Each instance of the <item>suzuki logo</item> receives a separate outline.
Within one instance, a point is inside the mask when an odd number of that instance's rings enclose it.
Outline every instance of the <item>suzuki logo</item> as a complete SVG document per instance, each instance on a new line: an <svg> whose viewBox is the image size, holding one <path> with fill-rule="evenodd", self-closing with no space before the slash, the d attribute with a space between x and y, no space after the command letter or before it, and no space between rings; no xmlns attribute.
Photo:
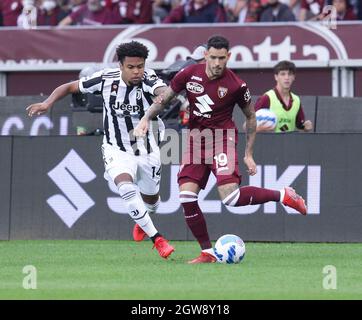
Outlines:
<svg viewBox="0 0 362 320"><path fill-rule="evenodd" d="M214 105L214 103L211 99L206 93L205 95L198 97L196 97L196 101L197 99L198 103L195 103L199 110L201 114L212 112L210 105Z"/></svg>
<svg viewBox="0 0 362 320"><path fill-rule="evenodd" d="M280 190L285 187L292 186L298 178L307 178L306 194L301 194L306 201L308 208L307 215L316 215L320 214L320 200L321 178L321 166L315 166L293 165L289 166L281 173L277 174L277 165L271 165L257 166L257 167L257 174L249 177L249 185L257 187L261 187L269 189ZM199 193L199 204L202 212L213 213L220 213L223 211L222 204L219 198L211 200L209 194L216 185L216 178L211 174L205 189ZM167 201L161 202L157 212L163 214L171 214L179 210L178 193L178 185L174 183L176 179L179 168L177 165L172 165L170 179L170 195ZM268 202L262 205L251 205L239 207L233 207L225 206L228 211L235 214L251 214L256 212L263 207L264 214L277 214L277 206L282 206L288 214L297 214L296 210L284 206L275 202Z"/></svg>
<svg viewBox="0 0 362 320"><path fill-rule="evenodd" d="M95 179L96 175L77 153L77 152L72 149L60 163L47 174L63 193L54 195L46 200L49 205L66 225L71 228L76 221L89 209L95 204L94 202L84 190L79 183L87 183Z"/></svg>

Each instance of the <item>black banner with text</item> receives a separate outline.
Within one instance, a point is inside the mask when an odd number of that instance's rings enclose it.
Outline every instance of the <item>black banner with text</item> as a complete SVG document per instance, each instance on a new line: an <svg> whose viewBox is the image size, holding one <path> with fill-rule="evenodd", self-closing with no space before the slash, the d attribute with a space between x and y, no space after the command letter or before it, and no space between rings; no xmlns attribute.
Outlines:
<svg viewBox="0 0 362 320"><path fill-rule="evenodd" d="M285 186L293 186L305 199L308 206L308 216L303 216L275 202L236 208L224 207L218 196L214 179L211 175L206 189L200 193L199 200L200 206L206 217L211 238L215 239L225 233L233 233L248 241L301 241L362 242L361 228L362 222L360 194L362 177L360 166L362 161L361 134L269 134L259 134L253 154L258 166L258 174L249 178L242 163L244 136L239 136L239 160L243 177L242 185L251 185L273 189L281 189ZM0 239L130 239L133 222L129 217L114 185L107 182L103 177L104 170L101 153L101 137L91 136L43 136L39 137L1 137L0 171L2 177L0 184L1 214ZM161 191L162 202L153 218L156 225L168 239L192 241L193 237L187 229L178 195L177 175L179 163L163 164L162 170ZM169 149L166 142L164 151ZM178 151L176 146L170 150Z"/></svg>

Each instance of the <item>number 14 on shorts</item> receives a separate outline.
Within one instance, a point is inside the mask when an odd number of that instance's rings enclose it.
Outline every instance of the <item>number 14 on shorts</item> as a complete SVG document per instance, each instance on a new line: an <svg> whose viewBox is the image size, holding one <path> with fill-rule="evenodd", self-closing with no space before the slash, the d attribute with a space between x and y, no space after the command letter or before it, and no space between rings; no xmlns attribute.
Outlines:
<svg viewBox="0 0 362 320"><path fill-rule="evenodd" d="M158 168L154 166L152 166L152 178L155 178L157 176L158 178L161 174L161 167L158 167Z"/></svg>

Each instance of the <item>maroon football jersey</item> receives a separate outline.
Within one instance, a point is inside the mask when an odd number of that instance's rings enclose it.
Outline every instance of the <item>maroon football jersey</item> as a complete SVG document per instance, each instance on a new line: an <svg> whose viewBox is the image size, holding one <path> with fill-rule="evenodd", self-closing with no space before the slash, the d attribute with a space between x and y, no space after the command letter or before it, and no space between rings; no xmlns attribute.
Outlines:
<svg viewBox="0 0 362 320"><path fill-rule="evenodd" d="M232 119L233 110L236 103L242 108L246 106L250 99L250 92L245 82L239 78L230 70L226 68L221 78L210 80L205 72L206 64L196 64L187 67L179 72L171 81L171 89L177 93L186 89L187 95L190 105L190 114L189 127L191 130L196 128L202 130L206 128L215 129L237 129Z"/></svg>

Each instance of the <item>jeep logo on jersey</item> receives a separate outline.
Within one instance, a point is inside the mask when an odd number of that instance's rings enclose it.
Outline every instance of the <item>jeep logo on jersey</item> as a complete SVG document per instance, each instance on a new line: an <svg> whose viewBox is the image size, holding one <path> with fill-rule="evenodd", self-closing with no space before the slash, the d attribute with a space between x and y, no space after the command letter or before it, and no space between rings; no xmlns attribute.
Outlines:
<svg viewBox="0 0 362 320"><path fill-rule="evenodd" d="M197 94L200 94L204 92L204 88L201 84L194 82L187 82L186 84L186 88L189 92Z"/></svg>
<svg viewBox="0 0 362 320"><path fill-rule="evenodd" d="M141 111L141 107L137 105L134 105L122 103L117 102L117 103L112 105L112 108L116 111L120 111L124 112L126 111L132 113L139 113Z"/></svg>

